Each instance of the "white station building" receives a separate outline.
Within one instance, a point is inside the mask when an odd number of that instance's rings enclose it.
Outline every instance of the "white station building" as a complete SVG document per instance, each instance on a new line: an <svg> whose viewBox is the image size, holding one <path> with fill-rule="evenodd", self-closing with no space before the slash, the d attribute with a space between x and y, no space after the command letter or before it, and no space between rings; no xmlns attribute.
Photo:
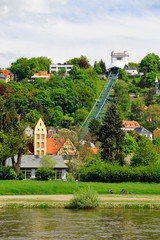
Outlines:
<svg viewBox="0 0 160 240"><path fill-rule="evenodd" d="M129 64L128 66L129 58L129 53L126 51L125 51L122 53L115 53L113 50L111 53L111 63L108 68L109 72L112 69L118 68L118 69L120 68L125 70L128 76L129 75L134 75L138 74L138 73L137 69L130 69Z"/></svg>

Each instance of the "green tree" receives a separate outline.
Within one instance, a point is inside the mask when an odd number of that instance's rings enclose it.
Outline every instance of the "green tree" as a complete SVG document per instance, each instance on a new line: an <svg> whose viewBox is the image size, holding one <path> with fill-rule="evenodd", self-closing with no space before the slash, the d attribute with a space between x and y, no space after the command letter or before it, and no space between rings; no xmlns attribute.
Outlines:
<svg viewBox="0 0 160 240"><path fill-rule="evenodd" d="M153 144L157 146L160 146L160 137L157 137L153 139Z"/></svg>
<svg viewBox="0 0 160 240"><path fill-rule="evenodd" d="M102 70L103 75L104 73L105 75L107 71L106 67L105 62L101 59L99 63L100 66Z"/></svg>
<svg viewBox="0 0 160 240"><path fill-rule="evenodd" d="M102 70L99 63L96 62L98 61L95 61L93 70L98 74L102 74Z"/></svg>
<svg viewBox="0 0 160 240"><path fill-rule="evenodd" d="M54 159L50 158L52 157L48 155L44 155L40 160L40 163L42 167L45 167L53 170L55 168L56 162L52 160Z"/></svg>
<svg viewBox="0 0 160 240"><path fill-rule="evenodd" d="M124 138L124 153L127 155L135 152L136 149L138 145L135 139L131 136L127 134L126 134Z"/></svg>
<svg viewBox="0 0 160 240"><path fill-rule="evenodd" d="M121 69L118 69L118 78L125 81L128 81L128 78L125 70Z"/></svg>
<svg viewBox="0 0 160 240"><path fill-rule="evenodd" d="M159 65L159 60L160 60L159 56L153 53L151 53L147 55L141 60L140 65L140 72L143 72L144 74L145 75L150 72L157 72Z"/></svg>
<svg viewBox="0 0 160 240"><path fill-rule="evenodd" d="M148 138L144 137L142 137L142 138L139 142L137 149L131 161L131 165L133 166L148 165L152 165L156 163L158 161L159 157L159 156L153 143Z"/></svg>
<svg viewBox="0 0 160 240"><path fill-rule="evenodd" d="M101 156L103 160L109 161L113 161L114 157L115 157L117 152L122 152L122 146L124 143L124 131L120 128L122 128L122 120L116 110L116 107L113 103L108 109L102 121L102 125L99 132L99 140L101 143Z"/></svg>

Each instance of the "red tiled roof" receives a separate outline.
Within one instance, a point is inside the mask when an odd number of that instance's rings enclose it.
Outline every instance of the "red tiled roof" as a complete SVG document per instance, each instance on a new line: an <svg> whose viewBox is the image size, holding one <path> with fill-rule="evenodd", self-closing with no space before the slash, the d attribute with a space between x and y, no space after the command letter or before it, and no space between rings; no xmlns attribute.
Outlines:
<svg viewBox="0 0 160 240"><path fill-rule="evenodd" d="M47 138L46 141L46 153L49 154L53 155L57 155L58 151L59 151L66 141L68 139L58 138Z"/></svg>
<svg viewBox="0 0 160 240"><path fill-rule="evenodd" d="M0 73L2 73L6 76L9 76L7 75L11 73L7 70L1 70Z"/></svg>
<svg viewBox="0 0 160 240"><path fill-rule="evenodd" d="M51 138L53 135L52 133L47 133L47 138Z"/></svg>
<svg viewBox="0 0 160 240"><path fill-rule="evenodd" d="M124 53L114 53L114 55L124 55Z"/></svg>
<svg viewBox="0 0 160 240"><path fill-rule="evenodd" d="M136 121L124 121L123 119L122 125L123 123L123 127L128 128L135 128L140 127L140 124Z"/></svg>

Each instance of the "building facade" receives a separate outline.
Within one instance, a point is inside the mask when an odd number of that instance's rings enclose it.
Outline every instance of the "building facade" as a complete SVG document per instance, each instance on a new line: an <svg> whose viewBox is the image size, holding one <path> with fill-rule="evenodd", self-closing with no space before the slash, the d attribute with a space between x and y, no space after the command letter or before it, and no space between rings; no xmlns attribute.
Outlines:
<svg viewBox="0 0 160 240"><path fill-rule="evenodd" d="M68 74L71 70L73 66L74 65L69 65L65 64L61 65L63 64L58 65L60 64L51 64L50 67L50 73L53 73L54 71L58 72L60 69L64 69L67 71L64 73Z"/></svg>
<svg viewBox="0 0 160 240"><path fill-rule="evenodd" d="M47 132L46 127L42 119L40 118L37 123L34 130L34 155L46 155L46 140Z"/></svg>

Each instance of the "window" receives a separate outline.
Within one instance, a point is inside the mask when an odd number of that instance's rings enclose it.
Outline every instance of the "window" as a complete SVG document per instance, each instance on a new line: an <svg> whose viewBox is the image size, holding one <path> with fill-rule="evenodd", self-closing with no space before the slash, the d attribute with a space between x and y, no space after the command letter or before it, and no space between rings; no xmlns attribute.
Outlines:
<svg viewBox="0 0 160 240"><path fill-rule="evenodd" d="M41 143L41 148L44 148L44 142Z"/></svg>
<svg viewBox="0 0 160 240"><path fill-rule="evenodd" d="M40 143L38 141L36 144L37 148L41 147L40 146Z"/></svg>
<svg viewBox="0 0 160 240"><path fill-rule="evenodd" d="M42 125L40 122L40 127Z"/></svg>
<svg viewBox="0 0 160 240"><path fill-rule="evenodd" d="M25 179L30 179L32 175L32 173L31 175L32 169L22 169L22 171L25 175Z"/></svg>
<svg viewBox="0 0 160 240"><path fill-rule="evenodd" d="M37 139L40 139L40 134L37 134Z"/></svg>
<svg viewBox="0 0 160 240"><path fill-rule="evenodd" d="M37 149L36 155L40 155L39 149L38 151Z"/></svg>
<svg viewBox="0 0 160 240"><path fill-rule="evenodd" d="M121 57L117 57L117 60L121 60L122 58Z"/></svg>
<svg viewBox="0 0 160 240"><path fill-rule="evenodd" d="M44 134L41 134L41 139L44 139Z"/></svg>
<svg viewBox="0 0 160 240"><path fill-rule="evenodd" d="M44 151L42 149L41 154L42 155L44 155Z"/></svg>
<svg viewBox="0 0 160 240"><path fill-rule="evenodd" d="M56 177L56 179L62 179L62 169L55 169Z"/></svg>

